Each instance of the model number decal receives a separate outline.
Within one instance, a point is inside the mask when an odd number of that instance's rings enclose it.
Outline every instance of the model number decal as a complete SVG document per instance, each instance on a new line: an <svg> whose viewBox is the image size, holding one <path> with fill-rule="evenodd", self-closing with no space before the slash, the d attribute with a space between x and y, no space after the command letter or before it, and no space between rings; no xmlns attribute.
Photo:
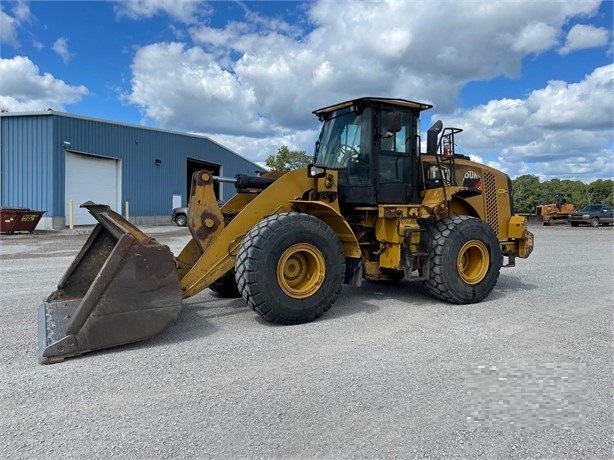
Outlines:
<svg viewBox="0 0 614 460"><path fill-rule="evenodd" d="M464 174L462 184L465 187L480 190L482 189L481 178L479 174L472 170L469 170Z"/></svg>

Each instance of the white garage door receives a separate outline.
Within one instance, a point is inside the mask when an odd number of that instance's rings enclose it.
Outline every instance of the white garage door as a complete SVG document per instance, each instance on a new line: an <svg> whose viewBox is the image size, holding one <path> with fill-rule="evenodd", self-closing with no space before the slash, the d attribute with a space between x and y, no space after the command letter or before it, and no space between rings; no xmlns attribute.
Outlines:
<svg viewBox="0 0 614 460"><path fill-rule="evenodd" d="M97 223L87 210L79 207L83 202L90 201L99 204L109 204L113 210L117 211L121 204L120 188L121 180L119 164L120 160L71 152L66 152L65 187L66 209L66 224L69 225L69 200L73 201L74 225L85 225Z"/></svg>

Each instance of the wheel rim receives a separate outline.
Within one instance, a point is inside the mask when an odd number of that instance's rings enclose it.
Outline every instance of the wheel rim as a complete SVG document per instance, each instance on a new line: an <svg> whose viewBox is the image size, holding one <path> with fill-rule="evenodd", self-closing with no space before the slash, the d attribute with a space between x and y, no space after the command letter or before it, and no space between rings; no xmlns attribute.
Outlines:
<svg viewBox="0 0 614 460"><path fill-rule="evenodd" d="M483 242L476 240L472 240L465 243L459 252L457 259L457 270L459 275L464 282L471 285L477 284L483 280L489 268L489 255L487 247Z"/></svg>
<svg viewBox="0 0 614 460"><path fill-rule="evenodd" d="M284 293L293 298L298 299L303 299L311 296L318 290L324 281L326 270L325 259L322 253L313 245L306 243L298 243L290 247L283 253L278 262L277 269L277 280L280 287Z"/></svg>

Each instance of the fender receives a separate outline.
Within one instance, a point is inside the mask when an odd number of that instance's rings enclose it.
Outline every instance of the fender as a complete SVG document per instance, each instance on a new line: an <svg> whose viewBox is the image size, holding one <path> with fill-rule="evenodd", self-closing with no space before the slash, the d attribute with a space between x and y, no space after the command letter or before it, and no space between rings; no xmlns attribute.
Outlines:
<svg viewBox="0 0 614 460"><path fill-rule="evenodd" d="M338 211L331 206L321 201L313 201L291 200L292 206L298 211L309 214L322 220L334 230L343 246L345 256L352 258L361 258L361 251L359 245L354 233L345 219L340 215Z"/></svg>

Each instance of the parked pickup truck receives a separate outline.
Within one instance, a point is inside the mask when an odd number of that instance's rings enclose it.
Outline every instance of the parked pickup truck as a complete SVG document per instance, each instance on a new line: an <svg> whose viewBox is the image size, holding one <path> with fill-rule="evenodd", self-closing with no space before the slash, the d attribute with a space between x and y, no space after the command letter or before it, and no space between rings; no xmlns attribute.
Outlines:
<svg viewBox="0 0 614 460"><path fill-rule="evenodd" d="M186 207L179 207L173 209L171 215L171 220L178 226L186 226L187 224L188 208Z"/></svg>
<svg viewBox="0 0 614 460"><path fill-rule="evenodd" d="M593 227L597 227L602 224L602 225L606 226L614 223L614 218L613 207L609 205L597 204L589 204L580 210L569 214L568 219L571 226L576 227L580 225L589 225Z"/></svg>

